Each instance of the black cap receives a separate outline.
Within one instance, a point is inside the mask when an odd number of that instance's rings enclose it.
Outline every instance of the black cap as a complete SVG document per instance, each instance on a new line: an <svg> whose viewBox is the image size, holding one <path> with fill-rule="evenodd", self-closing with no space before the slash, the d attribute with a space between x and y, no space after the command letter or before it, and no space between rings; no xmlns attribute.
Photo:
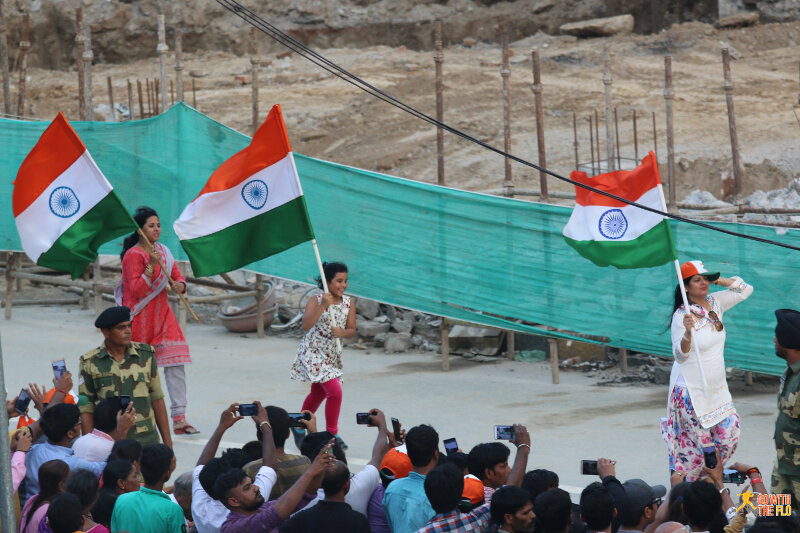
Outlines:
<svg viewBox="0 0 800 533"><path fill-rule="evenodd" d="M800 312L789 309L780 309L775 311L777 322L775 330L775 336L779 345L788 349L800 349Z"/></svg>
<svg viewBox="0 0 800 533"><path fill-rule="evenodd" d="M622 484L625 491L625 502L622 508L622 522L626 524L632 524L638 522L645 507L651 504L656 498L663 498L666 494L666 488L661 485L650 486L644 481L640 479L631 479Z"/></svg>
<svg viewBox="0 0 800 533"><path fill-rule="evenodd" d="M98 316L94 324L96 328L103 329L111 328L122 322L129 321L131 320L129 307L124 306L115 306L117 307L112 307L105 310Z"/></svg>

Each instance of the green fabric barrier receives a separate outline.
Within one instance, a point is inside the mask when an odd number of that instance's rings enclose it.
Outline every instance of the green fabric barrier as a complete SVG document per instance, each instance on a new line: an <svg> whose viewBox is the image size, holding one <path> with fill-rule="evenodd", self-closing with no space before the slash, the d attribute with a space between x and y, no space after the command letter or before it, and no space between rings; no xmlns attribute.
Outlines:
<svg viewBox="0 0 800 533"><path fill-rule="evenodd" d="M597 267L576 254L560 236L572 209L438 187L296 155L297 165L323 260L343 260L350 268L350 292L354 295L487 326L585 340L666 356L671 354L668 327L675 281L673 265L631 271ZM249 138L216 122L181 103L158 117L129 123L73 122L73 126L129 210L145 204L158 210L165 230L162 239L179 259L187 259L170 226L182 210L199 192L210 175L224 160L248 144ZM786 365L773 354L774 309L795 306L800 280L797 255L790 250L733 237L690 225L672 222L680 260L702 259L708 268L727 276L738 274L755 286L754 296L724 316L729 336L725 354L730 367L779 375ZM12 182L22 161L48 124L0 119L0 207L0 249L21 249L11 210ZM318 274L310 242L249 266L254 271L309 283ZM719 227L800 246L800 231L719 222ZM105 244L101 253L118 254L121 241ZM545 325L580 334L545 332Z"/></svg>

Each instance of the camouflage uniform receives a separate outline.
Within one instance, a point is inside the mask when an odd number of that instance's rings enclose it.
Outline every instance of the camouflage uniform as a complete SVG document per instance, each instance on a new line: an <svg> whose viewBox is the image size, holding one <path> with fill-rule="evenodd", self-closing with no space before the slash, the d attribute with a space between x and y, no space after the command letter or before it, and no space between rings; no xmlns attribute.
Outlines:
<svg viewBox="0 0 800 533"><path fill-rule="evenodd" d="M96 404L106 398L124 395L129 395L136 411L136 424L129 432L127 437L136 439L143 445L160 442L153 410L152 403L164 397L152 346L146 344L131 342L121 363L116 360L103 345L83 355L80 359L80 394L87 398L88 402L80 407L81 413L93 413Z"/></svg>
<svg viewBox="0 0 800 533"><path fill-rule="evenodd" d="M777 454L772 476L772 489L773 493L791 494L793 502L800 493L800 361L788 367L781 380L781 387L778 397L778 416L776 421L774 437Z"/></svg>

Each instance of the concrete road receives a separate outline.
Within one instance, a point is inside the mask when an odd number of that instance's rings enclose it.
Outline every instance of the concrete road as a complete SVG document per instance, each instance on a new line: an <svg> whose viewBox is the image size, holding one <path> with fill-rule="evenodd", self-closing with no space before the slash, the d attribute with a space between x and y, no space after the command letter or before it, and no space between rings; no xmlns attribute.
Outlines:
<svg viewBox="0 0 800 533"><path fill-rule="evenodd" d="M658 429L659 417L665 416L667 387L650 385L600 387L586 374L562 371L560 385L551 384L549 364L501 361L481 364L453 358L448 374L440 370L440 355L428 353L383 354L382 349L368 351L345 349L344 397L339 432L350 446L347 454L353 470L359 470L368 460L376 430L355 424L355 413L377 407L400 419L406 429L421 422L433 425L442 439L454 437L465 451L477 443L493 440L493 424L524 423L532 434L533 448L528 468L546 468L556 471L567 489L578 490L593 480L579 474L580 460L608 457L618 460L617 471L621 479L640 477L652 483L668 483L666 450ZM187 335L194 363L187 367L189 421L202 432L196 436L174 436L178 467L175 475L192 469L222 410L232 402L262 401L298 411L309 386L288 379L288 368L297 350L298 340L228 333L222 326L189 325ZM49 384L52 377L50 360L66 358L68 368L76 375L79 355L100 344L102 337L92 325L95 312L63 307L16 307L11 321L0 320L6 387L12 397L29 381ZM735 458L770 472L775 453L772 443L776 391L738 386L733 389L734 400L742 419L742 435ZM239 446L255 437L253 423L243 419L224 436L223 446ZM319 410L320 428L324 427L323 409ZM290 439L286 448L295 449Z"/></svg>

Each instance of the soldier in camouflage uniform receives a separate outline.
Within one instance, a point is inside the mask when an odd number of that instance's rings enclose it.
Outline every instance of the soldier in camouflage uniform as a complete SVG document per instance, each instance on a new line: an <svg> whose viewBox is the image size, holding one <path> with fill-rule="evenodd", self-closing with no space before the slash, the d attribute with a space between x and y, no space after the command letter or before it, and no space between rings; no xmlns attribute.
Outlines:
<svg viewBox="0 0 800 533"><path fill-rule="evenodd" d="M800 493L800 312L787 309L780 309L775 312L777 319L775 334L776 355L787 361L788 367L781 380L781 385L778 397L778 416L776 422L774 437L777 454L772 476L772 493L788 494L792 495L792 506L796 505L796 498Z"/></svg>
<svg viewBox="0 0 800 533"><path fill-rule="evenodd" d="M153 348L149 345L131 342L130 308L120 306L107 309L96 319L95 326L101 329L106 341L101 346L80 357L80 395L88 401L80 407L83 434L91 433L94 425L93 414L95 405L106 398L130 395L136 414L135 426L126 437L135 439L143 445L160 442L159 433L168 447L172 445L163 393Z"/></svg>

